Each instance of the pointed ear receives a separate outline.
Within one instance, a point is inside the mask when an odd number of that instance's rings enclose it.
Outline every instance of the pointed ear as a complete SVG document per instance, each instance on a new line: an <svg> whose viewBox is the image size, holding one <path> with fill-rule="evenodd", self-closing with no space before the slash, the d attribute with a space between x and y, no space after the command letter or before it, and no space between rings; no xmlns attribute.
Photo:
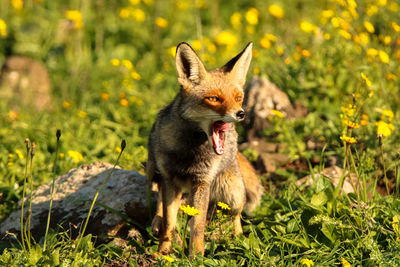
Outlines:
<svg viewBox="0 0 400 267"><path fill-rule="evenodd" d="M246 75L249 68L252 57L252 49L253 43L251 42L244 48L245 49L221 68L222 71L228 73L234 79L235 79L240 86L244 86L246 79Z"/></svg>
<svg viewBox="0 0 400 267"><path fill-rule="evenodd" d="M189 82L196 84L200 83L201 80L205 78L207 72L202 62L190 45L184 42L183 42L178 45L176 52L176 65L178 76L178 82L183 86Z"/></svg>

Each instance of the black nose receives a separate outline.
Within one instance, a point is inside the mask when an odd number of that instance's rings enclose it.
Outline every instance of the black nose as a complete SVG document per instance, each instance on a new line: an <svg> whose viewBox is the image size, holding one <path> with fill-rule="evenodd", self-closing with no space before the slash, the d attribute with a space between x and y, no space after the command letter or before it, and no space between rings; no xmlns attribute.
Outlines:
<svg viewBox="0 0 400 267"><path fill-rule="evenodd" d="M236 115L238 119L243 119L245 116L245 112L242 110L238 112L237 111Z"/></svg>

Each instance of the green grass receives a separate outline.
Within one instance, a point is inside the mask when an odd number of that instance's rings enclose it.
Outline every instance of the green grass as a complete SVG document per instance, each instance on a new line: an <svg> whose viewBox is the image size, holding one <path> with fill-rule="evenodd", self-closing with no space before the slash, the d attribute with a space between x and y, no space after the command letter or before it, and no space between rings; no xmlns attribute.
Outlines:
<svg viewBox="0 0 400 267"><path fill-rule="evenodd" d="M268 174L261 178L271 190L265 194L262 204L253 217L243 217L245 235L235 238L226 233L216 240L209 238L221 228L218 221L207 230L206 254L204 258L196 257L190 264L188 257L181 258L180 246L175 245L172 265L264 265L299 266L305 258L317 265L342 265L342 257L352 265L400 265L400 247L399 154L398 150L399 130L400 29L398 18L400 2L391 0L359 0L355 8L352 1L229 1L189 0L169 1L154 0L130 1L52 1L26 0L20 10L17 0L0 2L0 18L7 24L6 34L2 34L0 22L0 64L11 54L28 56L45 63L52 82L52 107L45 111L36 111L28 106L17 107L0 100L0 222L17 207L18 201L22 198L26 161L24 140L28 138L36 144L33 171L33 188L81 164L96 161L116 162L121 140L125 138L127 146L118 164L124 168L143 171L142 163L147 159L147 137L157 112L172 99L178 90L173 52L179 42L186 41L194 47L210 69L221 66L252 40L255 44L253 60L248 77L257 74L268 78L289 95L292 101L299 101L308 108L309 114L304 118L289 120L272 118L273 126L262 133L271 141L282 143L291 159L309 164L307 173L289 169L279 169L275 175ZM146 227L144 244L130 242L124 250L112 244L95 245L95 237L84 236L75 256L75 240L71 240L67 232L49 232L46 251L42 253L43 239L31 245L29 252L14 244L2 243L1 265L79 265L83 266L125 262L131 265L150 263L162 265L166 260L153 261L149 255L157 250L157 241ZM326 178L320 178L309 188L297 188L293 183L305 174L312 174L323 168L329 157L335 157L341 166L354 173L362 184L353 194L340 194ZM62 130L57 166L52 170L57 145L55 135L57 128ZM271 4L277 4L285 11L282 18L274 17L269 10ZM325 149L306 150L306 140L322 143ZM79 10L83 21L72 21L68 10ZM341 138L354 137L358 143L345 145ZM362 125L353 129L343 124L347 120ZM157 17L165 18L168 25L155 24ZM382 196L376 190L385 191L388 184L390 195ZM252 158L258 157L253 150L245 153ZM376 137L378 133L387 135L392 126L389 136Z"/></svg>

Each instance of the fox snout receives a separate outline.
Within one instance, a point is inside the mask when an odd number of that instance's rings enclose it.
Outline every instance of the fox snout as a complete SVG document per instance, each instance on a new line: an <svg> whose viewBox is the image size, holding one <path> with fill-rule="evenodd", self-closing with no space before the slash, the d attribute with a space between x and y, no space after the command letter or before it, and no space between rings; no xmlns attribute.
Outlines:
<svg viewBox="0 0 400 267"><path fill-rule="evenodd" d="M245 113L244 110L241 110L236 113L236 118L237 116L238 121L242 121L245 117Z"/></svg>

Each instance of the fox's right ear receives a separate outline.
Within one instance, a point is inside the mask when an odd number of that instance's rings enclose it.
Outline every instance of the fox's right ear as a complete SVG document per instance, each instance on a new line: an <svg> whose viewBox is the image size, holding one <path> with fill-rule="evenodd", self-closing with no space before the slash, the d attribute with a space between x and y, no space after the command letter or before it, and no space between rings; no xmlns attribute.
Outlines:
<svg viewBox="0 0 400 267"><path fill-rule="evenodd" d="M207 72L202 62L190 45L182 41L177 47L176 54L176 65L178 77L178 81L184 88L188 88L188 83L199 84L202 79L204 79L207 74Z"/></svg>

